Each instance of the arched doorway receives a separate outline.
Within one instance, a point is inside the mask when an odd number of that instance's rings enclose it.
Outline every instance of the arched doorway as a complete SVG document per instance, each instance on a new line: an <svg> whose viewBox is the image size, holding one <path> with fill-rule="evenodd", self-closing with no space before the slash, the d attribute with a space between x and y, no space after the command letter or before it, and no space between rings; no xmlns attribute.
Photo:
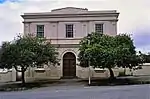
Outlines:
<svg viewBox="0 0 150 99"><path fill-rule="evenodd" d="M70 52L68 52L64 54L63 59L63 78L72 78L76 77L76 58L74 54Z"/></svg>

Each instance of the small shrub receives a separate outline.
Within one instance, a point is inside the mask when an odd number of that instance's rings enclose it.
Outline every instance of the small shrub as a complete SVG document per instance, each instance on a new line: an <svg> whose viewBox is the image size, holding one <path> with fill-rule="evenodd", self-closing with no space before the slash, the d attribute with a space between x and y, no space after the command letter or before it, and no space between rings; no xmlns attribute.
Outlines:
<svg viewBox="0 0 150 99"><path fill-rule="evenodd" d="M120 77L122 76L126 76L126 74L125 73L121 71L121 73L120 71L118 76Z"/></svg>

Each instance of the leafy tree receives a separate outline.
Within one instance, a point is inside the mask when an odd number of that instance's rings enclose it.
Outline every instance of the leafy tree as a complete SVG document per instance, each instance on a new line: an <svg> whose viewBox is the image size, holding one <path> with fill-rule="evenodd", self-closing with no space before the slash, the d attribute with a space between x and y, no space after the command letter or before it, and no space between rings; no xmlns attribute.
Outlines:
<svg viewBox="0 0 150 99"><path fill-rule="evenodd" d="M80 65L84 67L91 66L95 68L95 67L102 68L108 68L108 69L110 73L110 78L112 79L114 78L114 74L112 68L117 67L115 66L122 67L130 67L135 66L138 62L138 58L135 51L135 46L134 48L133 42L129 36L125 34L114 36L110 36L98 33L93 33L85 37L81 40L80 45L81 45L79 49L80 50L79 57ZM89 61L91 62L88 62ZM89 63L91 64L88 64Z"/></svg>
<svg viewBox="0 0 150 99"><path fill-rule="evenodd" d="M54 65L58 63L57 55L59 54L55 51L55 49L50 43L45 40L47 39L34 37L30 35L28 36L18 36L17 39L14 40L10 42L4 42L1 47L0 50L0 68L7 68L9 69L13 67L19 72L22 72L22 83L25 84L25 81L24 74L28 67L33 66L31 67L35 67L37 66L46 64L48 65L49 63L54 64ZM18 66L22 68L20 69L18 69Z"/></svg>
<svg viewBox="0 0 150 99"><path fill-rule="evenodd" d="M142 57L144 62L146 63L150 63L150 53L146 54L144 54L140 52L141 57Z"/></svg>
<svg viewBox="0 0 150 99"><path fill-rule="evenodd" d="M130 69L134 67L135 66L139 65L140 61L140 59L138 55L136 55L135 46L133 45L133 41L129 35L125 34L122 34L118 35L115 37L116 41L117 54L116 61L118 67L122 67L125 68L124 71L124 76L125 74L125 73L126 68L130 68Z"/></svg>
<svg viewBox="0 0 150 99"><path fill-rule="evenodd" d="M81 45L79 49L80 51L79 56L79 60L81 64L79 65L87 67L89 65L94 67L95 69L95 67L102 68L108 68L110 72L111 78L114 78L114 74L112 70L113 67L115 67L115 60L116 56L115 58L116 50L114 48L114 44L115 40L114 37L110 36L97 33L91 33L93 34L89 35L81 40L80 45ZM88 61L90 61L90 64L88 64Z"/></svg>

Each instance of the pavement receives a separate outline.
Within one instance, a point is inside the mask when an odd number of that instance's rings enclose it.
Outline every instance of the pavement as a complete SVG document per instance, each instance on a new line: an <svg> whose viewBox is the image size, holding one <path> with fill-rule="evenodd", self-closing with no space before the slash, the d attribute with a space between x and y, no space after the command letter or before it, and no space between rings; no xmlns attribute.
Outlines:
<svg viewBox="0 0 150 99"><path fill-rule="evenodd" d="M66 85L68 84L61 86L56 86L43 88L31 90L24 91L18 92L1 92L0 95L0 99L150 99L150 84L140 85L134 85L116 86L85 86L87 87L80 85Z"/></svg>

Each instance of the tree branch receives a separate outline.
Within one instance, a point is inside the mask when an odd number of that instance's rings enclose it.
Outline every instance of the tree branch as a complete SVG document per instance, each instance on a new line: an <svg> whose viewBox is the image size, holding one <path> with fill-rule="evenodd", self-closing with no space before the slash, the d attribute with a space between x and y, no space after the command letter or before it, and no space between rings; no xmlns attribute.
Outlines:
<svg viewBox="0 0 150 99"><path fill-rule="evenodd" d="M21 70L17 70L19 69L15 66L14 67L17 72L23 72Z"/></svg>

